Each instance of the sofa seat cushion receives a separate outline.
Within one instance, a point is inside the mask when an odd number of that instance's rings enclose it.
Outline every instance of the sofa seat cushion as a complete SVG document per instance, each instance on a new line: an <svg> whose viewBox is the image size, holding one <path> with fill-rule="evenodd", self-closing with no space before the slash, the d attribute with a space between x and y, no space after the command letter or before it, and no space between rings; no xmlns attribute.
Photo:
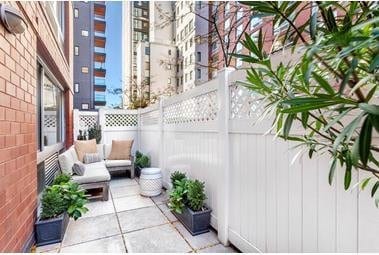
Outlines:
<svg viewBox="0 0 379 255"><path fill-rule="evenodd" d="M105 160L105 163L106 167L116 167L131 166L131 160Z"/></svg>
<svg viewBox="0 0 379 255"><path fill-rule="evenodd" d="M79 176L75 175L72 176L73 181L74 181L80 184L90 183L101 182L110 181L111 177L108 171L105 166L104 162L102 161L90 164L86 164L85 167L85 171L83 176Z"/></svg>

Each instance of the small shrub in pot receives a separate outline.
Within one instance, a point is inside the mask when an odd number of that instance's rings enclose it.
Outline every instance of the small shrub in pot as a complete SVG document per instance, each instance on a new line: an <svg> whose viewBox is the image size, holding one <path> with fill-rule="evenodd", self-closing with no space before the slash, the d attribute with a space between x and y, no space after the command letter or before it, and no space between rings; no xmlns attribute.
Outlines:
<svg viewBox="0 0 379 255"><path fill-rule="evenodd" d="M134 164L136 175L138 178L140 175L141 170L144 168L150 167L150 160L148 156L146 155L145 155L139 151L136 151Z"/></svg>
<svg viewBox="0 0 379 255"><path fill-rule="evenodd" d="M180 172L176 172L171 175L171 179L173 188L170 193L169 206L173 213L192 235L196 235L207 232L209 231L211 211L204 203L206 199L204 182L200 182L199 180L190 180L185 177L185 174L180 174Z"/></svg>
<svg viewBox="0 0 379 255"><path fill-rule="evenodd" d="M85 206L87 199L84 190L80 189L79 185L71 181L64 175L58 175L53 184L53 185L46 188L43 193L41 203L42 211L35 225L36 240L37 246L45 245L55 243L62 241L68 222L69 216L75 220L76 220L89 210Z"/></svg>

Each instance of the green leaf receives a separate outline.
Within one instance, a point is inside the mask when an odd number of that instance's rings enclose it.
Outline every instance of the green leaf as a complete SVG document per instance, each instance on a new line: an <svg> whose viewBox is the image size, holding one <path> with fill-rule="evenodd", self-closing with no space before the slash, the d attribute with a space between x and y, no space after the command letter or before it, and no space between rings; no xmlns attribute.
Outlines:
<svg viewBox="0 0 379 255"><path fill-rule="evenodd" d="M355 167L356 166L358 165L359 157L359 137L357 137L353 145L352 150L352 163Z"/></svg>
<svg viewBox="0 0 379 255"><path fill-rule="evenodd" d="M377 181L372 188L371 193L371 197L373 197L374 196L376 192L379 187L379 181Z"/></svg>
<svg viewBox="0 0 379 255"><path fill-rule="evenodd" d="M333 180L336 168L337 162L337 158L334 158L331 165L329 172L329 176L328 180L330 185L332 185Z"/></svg>
<svg viewBox="0 0 379 255"><path fill-rule="evenodd" d="M323 103L307 104L295 106L282 110L282 113L296 113L319 109L337 104L339 104L335 102L327 102Z"/></svg>
<svg viewBox="0 0 379 255"><path fill-rule="evenodd" d="M349 151L348 153L347 151L345 160L346 166L346 167L344 179L344 187L346 191L349 187L351 182L351 175L352 165L352 161L351 156Z"/></svg>
<svg viewBox="0 0 379 255"><path fill-rule="evenodd" d="M379 117L379 107L378 105L374 105L365 103L359 103L359 108L366 112L374 115L378 115Z"/></svg>
<svg viewBox="0 0 379 255"><path fill-rule="evenodd" d="M359 139L359 153L361 161L365 167L367 164L368 158L369 158L371 142L372 134L372 125L368 116L366 118L361 129Z"/></svg>
<svg viewBox="0 0 379 255"><path fill-rule="evenodd" d="M379 116L375 115L368 115L370 116L370 120L376 131L379 133Z"/></svg>
<svg viewBox="0 0 379 255"><path fill-rule="evenodd" d="M283 131L283 136L286 140L288 138L289 134L293 121L293 119L297 116L294 114L289 114L286 119L284 124Z"/></svg>
<svg viewBox="0 0 379 255"><path fill-rule="evenodd" d="M367 177L369 178L365 178L361 183L361 190L364 190L367 185L371 179L371 177Z"/></svg>
<svg viewBox="0 0 379 255"><path fill-rule="evenodd" d="M301 114L301 118L302 126L305 128L307 128L308 121L309 117L309 113L308 112L304 112Z"/></svg>
<svg viewBox="0 0 379 255"><path fill-rule="evenodd" d="M334 141L333 146L333 151L336 151L338 147L345 138L347 143L351 138L354 132L358 126L362 117L362 114L361 114L352 121L343 129L341 131Z"/></svg>
<svg viewBox="0 0 379 255"><path fill-rule="evenodd" d="M372 61L369 67L369 72L375 71L373 70L379 67L379 54L377 54Z"/></svg>
<svg viewBox="0 0 379 255"><path fill-rule="evenodd" d="M317 74L318 73L312 72L313 76L318 83L327 93L331 95L335 94L335 92L333 88L331 86L324 78Z"/></svg>

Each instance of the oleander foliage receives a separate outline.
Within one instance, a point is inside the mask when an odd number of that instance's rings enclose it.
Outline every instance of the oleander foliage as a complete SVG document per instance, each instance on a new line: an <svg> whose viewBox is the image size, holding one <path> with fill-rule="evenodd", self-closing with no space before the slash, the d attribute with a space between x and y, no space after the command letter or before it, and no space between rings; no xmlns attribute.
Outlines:
<svg viewBox="0 0 379 255"><path fill-rule="evenodd" d="M264 52L263 45L267 37L261 30L257 41L252 40L246 33L243 45L250 53L246 55L234 54L252 66L247 71L247 82L241 83L263 97L264 107L263 117L274 116L272 128L280 138L297 142L310 157L317 153L329 153L331 160L328 182L332 184L338 163L344 168L344 185L346 190L352 187L352 171L363 171L371 174L356 185L363 189L371 185L371 196L375 198L375 205L379 205L379 164L378 160L379 144L375 143L372 135L379 132L379 108L377 96L377 89L379 82L379 8L377 2L273 2L256 1L252 2L240 2L251 7L252 13L264 16L272 16L274 24L279 25L287 23L288 27L275 40L282 40L283 45L290 45L286 50L286 54L300 54L301 57L294 61L277 63L273 61L275 54ZM303 23L298 22L300 13L309 13L309 19ZM303 128L301 136L293 134L294 124Z"/></svg>

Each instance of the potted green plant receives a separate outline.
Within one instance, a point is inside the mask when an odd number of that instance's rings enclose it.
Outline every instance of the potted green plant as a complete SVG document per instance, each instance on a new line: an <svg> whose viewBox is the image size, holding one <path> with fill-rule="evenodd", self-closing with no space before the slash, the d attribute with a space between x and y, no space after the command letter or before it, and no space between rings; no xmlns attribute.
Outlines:
<svg viewBox="0 0 379 255"><path fill-rule="evenodd" d="M148 167L150 167L150 158L142 153L138 151L136 151L134 165L135 169L135 173L137 177L139 177L142 169Z"/></svg>
<svg viewBox="0 0 379 255"><path fill-rule="evenodd" d="M52 185L46 188L43 193L41 202L42 204L42 210L40 215L35 224L36 241L36 245L40 246L60 242L62 241L70 217L76 220L89 210L85 206L87 199L84 190L80 189L79 184L70 181L70 176L64 175L57 176Z"/></svg>
<svg viewBox="0 0 379 255"><path fill-rule="evenodd" d="M101 140L102 136L101 131L101 125L95 124L94 126L89 128L88 131L88 140L95 139L96 139L96 143L99 144Z"/></svg>
<svg viewBox="0 0 379 255"><path fill-rule="evenodd" d="M199 180L190 180L186 178L185 174L179 172L175 172L171 175L171 179L173 188L170 193L169 206L173 213L192 235L198 235L209 231L210 222L211 214L211 209L206 206L204 202L206 199L204 182L200 182Z"/></svg>

